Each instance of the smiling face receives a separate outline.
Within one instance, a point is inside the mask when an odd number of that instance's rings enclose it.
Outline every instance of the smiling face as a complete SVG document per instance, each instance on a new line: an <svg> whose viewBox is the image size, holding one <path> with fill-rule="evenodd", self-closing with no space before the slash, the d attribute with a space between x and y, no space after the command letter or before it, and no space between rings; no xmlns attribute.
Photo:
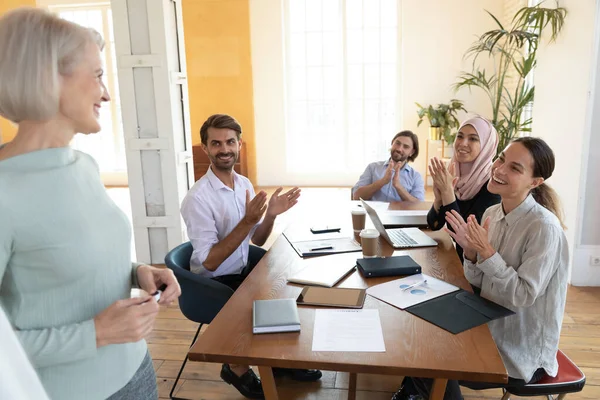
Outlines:
<svg viewBox="0 0 600 400"><path fill-rule="evenodd" d="M238 138L238 133L232 129L224 128L219 128L209 127L207 131L207 145L202 144L203 149L211 161L212 165L219 170L230 172L233 168L238 159L242 144L242 140Z"/></svg>
<svg viewBox="0 0 600 400"><path fill-rule="evenodd" d="M532 189L540 185L544 182L543 177L533 177L534 160L528 149L520 143L515 142L509 144L492 165L492 176L487 186L488 190L492 193L498 194L504 199L512 198L519 199L524 199Z"/></svg>
<svg viewBox="0 0 600 400"><path fill-rule="evenodd" d="M457 134L454 144L455 156L456 161L463 163L469 163L474 161L479 155L481 151L481 142L478 133L472 125L464 125Z"/></svg>
<svg viewBox="0 0 600 400"><path fill-rule="evenodd" d="M413 142L411 138L406 136L397 136L392 143L390 152L390 156L394 162L405 162L408 158L414 154Z"/></svg>
<svg viewBox="0 0 600 400"><path fill-rule="evenodd" d="M102 80L103 70L99 47L91 42L87 45L81 60L69 75L61 76L61 89L59 105L59 116L71 126L75 132L87 134L99 132L101 128L99 122L101 104L111 100L108 92Z"/></svg>

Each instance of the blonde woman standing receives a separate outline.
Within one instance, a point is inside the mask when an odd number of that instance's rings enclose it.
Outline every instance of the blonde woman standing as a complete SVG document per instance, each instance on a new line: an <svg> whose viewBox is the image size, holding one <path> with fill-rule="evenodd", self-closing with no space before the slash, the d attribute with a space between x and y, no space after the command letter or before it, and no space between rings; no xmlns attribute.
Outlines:
<svg viewBox="0 0 600 400"><path fill-rule="evenodd" d="M159 304L167 304L179 297L180 289L171 271L131 262L130 246L131 230L127 218L108 196L100 179L97 163L89 156L68 146L75 133L92 134L100 132L99 109L110 97L102 81L103 69L100 54L103 42L96 32L59 18L44 10L25 8L10 12L0 19L0 115L19 125L15 139L0 148L0 300L8 318L50 397L54 399L157 399L156 379L144 337L151 331L159 306L151 296L129 299L132 285L138 285L148 292L154 292L158 286L167 285Z"/></svg>

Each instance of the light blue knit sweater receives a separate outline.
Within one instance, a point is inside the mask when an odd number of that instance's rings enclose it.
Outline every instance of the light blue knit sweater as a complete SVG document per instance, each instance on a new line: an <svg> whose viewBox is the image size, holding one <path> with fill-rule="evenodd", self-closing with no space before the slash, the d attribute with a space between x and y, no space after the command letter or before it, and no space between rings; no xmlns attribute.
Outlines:
<svg viewBox="0 0 600 400"><path fill-rule="evenodd" d="M108 196L100 179L97 163L87 154L66 147L41 150L0 161L0 300L51 399L104 399L120 389L130 380L140 365L147 350L145 341L97 348L93 317L117 300L128 298L136 265L132 265L130 251L131 231L127 218Z"/></svg>

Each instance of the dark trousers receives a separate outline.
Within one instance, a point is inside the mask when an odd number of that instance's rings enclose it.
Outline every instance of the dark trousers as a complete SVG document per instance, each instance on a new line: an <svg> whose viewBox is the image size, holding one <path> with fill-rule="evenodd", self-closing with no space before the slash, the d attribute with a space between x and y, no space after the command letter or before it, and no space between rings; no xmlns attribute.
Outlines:
<svg viewBox="0 0 600 400"><path fill-rule="evenodd" d="M214 280L224 284L228 286L235 291L241 285L244 280L258 263L266 253L266 250L259 247L253 245L249 245L249 249L248 262L240 274L224 275L212 278Z"/></svg>
<svg viewBox="0 0 600 400"><path fill-rule="evenodd" d="M529 383L534 383L545 377L545 372L543 368L539 368L534 374L532 378L529 382L519 379L509 377L507 384L494 383L449 380L447 383L444 400L463 400L460 386L464 386L473 390L481 390L497 388L506 388L523 386ZM433 379L425 378L416 378L406 377L403 382L403 393L415 395L420 395L428 400L433 386Z"/></svg>

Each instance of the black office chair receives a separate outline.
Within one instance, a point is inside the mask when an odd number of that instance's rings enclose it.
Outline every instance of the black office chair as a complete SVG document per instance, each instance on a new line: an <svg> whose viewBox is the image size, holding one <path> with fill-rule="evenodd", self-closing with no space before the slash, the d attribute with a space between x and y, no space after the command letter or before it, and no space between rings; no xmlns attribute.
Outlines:
<svg viewBox="0 0 600 400"><path fill-rule="evenodd" d="M227 302L233 293L232 289L225 285L208 278L202 277L190 271L190 260L193 250L193 248L190 242L186 242L171 250L165 257L165 263L167 267L173 271L180 285L182 293L179 299L179 305L182 312L186 318L200 324L192 342L190 347L194 344L197 339L203 324L209 324ZM173 396L173 393L188 359L187 354L170 392L169 397L174 400L184 400Z"/></svg>

